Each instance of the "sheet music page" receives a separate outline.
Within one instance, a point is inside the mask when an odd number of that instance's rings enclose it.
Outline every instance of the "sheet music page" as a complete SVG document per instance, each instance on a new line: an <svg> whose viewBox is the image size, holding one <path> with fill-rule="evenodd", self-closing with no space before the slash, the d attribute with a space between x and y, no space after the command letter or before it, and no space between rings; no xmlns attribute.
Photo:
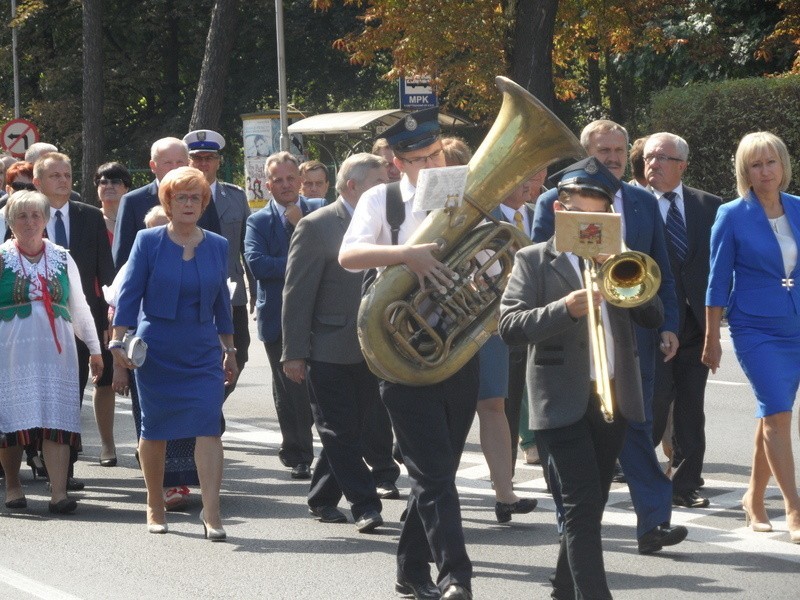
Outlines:
<svg viewBox="0 0 800 600"><path fill-rule="evenodd" d="M418 178L413 208L414 212L440 209L449 206L457 207L461 205L465 189L468 171L468 166L453 166L451 167L432 168L420 170Z"/></svg>

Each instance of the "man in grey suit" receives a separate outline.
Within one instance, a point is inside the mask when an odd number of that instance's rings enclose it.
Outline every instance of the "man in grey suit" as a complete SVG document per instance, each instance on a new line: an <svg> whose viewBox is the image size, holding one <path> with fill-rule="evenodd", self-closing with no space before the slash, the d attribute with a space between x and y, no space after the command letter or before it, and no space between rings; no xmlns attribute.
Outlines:
<svg viewBox="0 0 800 600"><path fill-rule="evenodd" d="M283 337L282 369L288 378L299 384L306 380L314 419L323 447L312 478L308 499L310 512L324 522L346 522L346 518L336 507L343 493L350 503L357 529L361 532L372 531L383 523L380 513L382 507L373 478L362 457L365 420L380 400L377 380L367 366L359 346L356 325L361 297L362 274L346 271L338 263L339 248L361 194L375 185L389 182L384 159L371 154L361 153L349 157L340 167L336 184L339 197L335 203L311 213L297 223L289 251L283 295L282 325Z"/></svg>
<svg viewBox="0 0 800 600"><path fill-rule="evenodd" d="M245 266L244 255L244 239L247 219L251 213L244 190L238 186L217 180L217 176L222 160L220 152L225 148L225 138L213 130L197 130L189 133L183 138L189 149L189 165L203 172L206 180L211 187L212 199L219 221L220 234L228 240L228 284L232 286L231 299L234 329L234 345L236 349L236 359L240 375L248 359L248 350L250 343L248 315L248 298L245 286L245 276L247 277L251 298L250 306L254 306L255 282ZM236 385L235 381L225 389L226 398L232 392Z"/></svg>
<svg viewBox="0 0 800 600"><path fill-rule="evenodd" d="M588 295L583 286L579 257L555 249L555 237L547 241L524 248L517 253L511 278L501 301L500 333L508 344L528 343L527 381L530 403L530 423L539 444L547 454L554 496L563 501L558 520L562 534L556 570L551 579L554 598L611 598L603 566L601 532L601 521L611 482L614 464L622 447L627 421L645 421L642 388L633 323L649 328L659 327L663 321L663 306L658 296L638 308L627 310L606 304L597 292L592 291L606 325L606 339L613 390L614 420L610 424L603 418L593 383L595 369L590 358L587 321ZM607 212L620 181L594 156L566 168L561 175L554 211Z"/></svg>
<svg viewBox="0 0 800 600"><path fill-rule="evenodd" d="M699 489L703 484L702 472L706 445L705 433L704 398L709 368L701 362L705 334L705 295L708 284L710 257L710 237L717 211L723 200L719 197L682 184L682 176L688 164L689 148L684 139L667 131L650 135L644 147L645 174L657 200L659 209L666 226L666 235L671 267L675 277L679 311L679 350L671 362L657 364L655 382L653 431L654 443L662 438L671 404L673 408L672 461L673 505L689 508L706 508L709 504L708 498L700 495Z"/></svg>

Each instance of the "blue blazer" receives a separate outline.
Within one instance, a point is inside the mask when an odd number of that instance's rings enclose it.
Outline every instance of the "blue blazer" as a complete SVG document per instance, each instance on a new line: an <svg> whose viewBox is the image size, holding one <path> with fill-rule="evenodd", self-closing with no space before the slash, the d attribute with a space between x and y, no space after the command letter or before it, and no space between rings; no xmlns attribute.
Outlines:
<svg viewBox="0 0 800 600"><path fill-rule="evenodd" d="M175 319L177 315L181 281L176 281L176 273L180 273L183 249L168 238L166 225L138 231L131 251L125 276L121 285L114 324L136 327L140 305L146 315L167 319ZM227 271L228 241L224 238L206 230L205 238L196 248L195 253L201 285L200 290L200 322L206 322L213 319L219 334L233 334L230 294L227 284Z"/></svg>
<svg viewBox="0 0 800 600"><path fill-rule="evenodd" d="M274 342L281 337L281 323L282 297L290 239L273 200L267 206L250 216L247 221L245 237L245 259L250 270L257 283L257 295L256 304L259 339L265 342ZM324 205L324 199L308 199L300 195L299 203L303 216Z"/></svg>
<svg viewBox="0 0 800 600"><path fill-rule="evenodd" d="M721 206L718 210L711 234L710 274L706 300L707 306L726 306L730 309L736 307L744 314L761 317L777 317L794 316L800 314L800 288L796 285L786 285L786 276L780 247L760 202L751 194L744 198L739 198ZM781 201L795 239L800 246L800 197L781 193ZM800 260L789 277L796 280L800 275Z"/></svg>
<svg viewBox="0 0 800 600"><path fill-rule="evenodd" d="M154 180L149 184L128 192L121 198L115 227L112 251L115 267L118 271L128 260L137 232L145 228L144 219L148 211L159 203L157 182ZM210 218L210 213L206 209L198 221L198 226L214 233L221 234L219 219Z"/></svg>

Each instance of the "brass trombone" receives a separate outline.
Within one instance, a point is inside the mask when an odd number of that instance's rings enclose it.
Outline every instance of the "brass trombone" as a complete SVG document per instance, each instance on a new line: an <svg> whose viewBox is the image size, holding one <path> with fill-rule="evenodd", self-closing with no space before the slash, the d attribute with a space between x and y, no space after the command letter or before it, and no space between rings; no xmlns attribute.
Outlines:
<svg viewBox="0 0 800 600"><path fill-rule="evenodd" d="M595 304L593 291L597 288L605 300L612 305L628 309L637 307L651 300L657 293L661 283L661 274L657 263L649 256L641 252L631 250L622 242L622 252L608 258L598 270L595 257L588 257L585 261L583 276L585 287L588 293L589 310L588 314L589 338L595 370L596 391L600 399L602 413L605 420L610 423L614 420L612 397L605 333L600 306Z"/></svg>

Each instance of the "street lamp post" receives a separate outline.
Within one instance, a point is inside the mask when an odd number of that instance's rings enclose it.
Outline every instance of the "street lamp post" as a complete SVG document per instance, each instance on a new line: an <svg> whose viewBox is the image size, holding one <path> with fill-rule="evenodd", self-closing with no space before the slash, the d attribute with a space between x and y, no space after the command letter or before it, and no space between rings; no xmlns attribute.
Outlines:
<svg viewBox="0 0 800 600"><path fill-rule="evenodd" d="M279 103L280 123L280 143L281 151L289 151L287 91L286 78L284 31L283 6L283 0L275 0L276 20L277 56L278 64Z"/></svg>
<svg viewBox="0 0 800 600"><path fill-rule="evenodd" d="M17 51L17 29L16 26L12 28L12 52L13 74L14 100L14 117L19 119L20 115L19 92L19 73ZM16 16L16 0L11 0L11 13L12 21Z"/></svg>

